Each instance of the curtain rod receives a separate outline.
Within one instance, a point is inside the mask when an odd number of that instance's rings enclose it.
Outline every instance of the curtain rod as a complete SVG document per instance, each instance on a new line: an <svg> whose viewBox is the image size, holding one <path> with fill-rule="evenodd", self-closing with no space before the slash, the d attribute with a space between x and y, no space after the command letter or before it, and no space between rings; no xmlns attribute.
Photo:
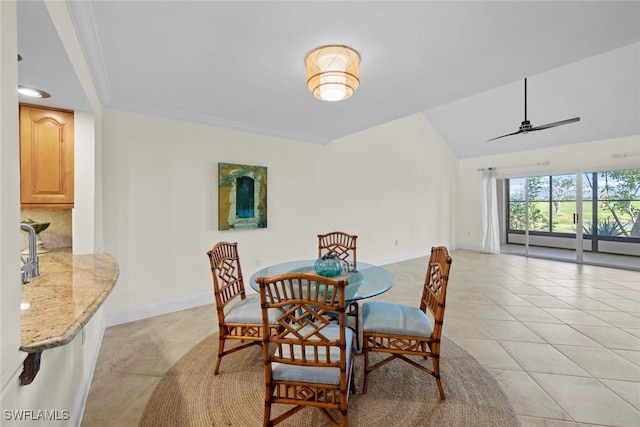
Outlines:
<svg viewBox="0 0 640 427"><path fill-rule="evenodd" d="M526 164L517 165L513 166L499 168L501 169L508 169L519 168L535 166L543 166L550 165L550 161L541 161L541 162ZM480 168L476 169L479 171L492 170L497 170L498 168L496 167L491 167L487 168Z"/></svg>

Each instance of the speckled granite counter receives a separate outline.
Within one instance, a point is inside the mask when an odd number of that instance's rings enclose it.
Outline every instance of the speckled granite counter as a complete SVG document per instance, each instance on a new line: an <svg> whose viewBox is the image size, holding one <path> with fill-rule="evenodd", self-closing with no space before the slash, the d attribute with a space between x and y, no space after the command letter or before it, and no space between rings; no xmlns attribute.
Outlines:
<svg viewBox="0 0 640 427"><path fill-rule="evenodd" d="M73 255L69 249L39 254L40 276L32 279L21 288L21 303L28 303L28 308L21 311L21 343L20 350L30 353L40 353L44 350L64 345L70 342L80 331L102 304L116 283L119 273L118 263L108 254Z"/></svg>

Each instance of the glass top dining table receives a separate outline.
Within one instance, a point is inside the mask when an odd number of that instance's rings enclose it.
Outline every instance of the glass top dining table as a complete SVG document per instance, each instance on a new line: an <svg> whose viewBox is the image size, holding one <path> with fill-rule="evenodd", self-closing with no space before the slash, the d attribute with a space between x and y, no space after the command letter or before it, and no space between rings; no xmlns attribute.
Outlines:
<svg viewBox="0 0 640 427"><path fill-rule="evenodd" d="M342 279L347 278L349 283L345 289L345 298L346 302L351 302L376 296L388 291L394 285L394 277L392 273L382 267L377 266L361 262L358 262L356 271L343 272L338 276L331 279ZM263 268L252 275L250 279L250 286L255 290L259 292L259 286L256 280L259 277L270 277L286 273L297 272L311 273L316 274L314 267L316 260L302 260L282 263Z"/></svg>

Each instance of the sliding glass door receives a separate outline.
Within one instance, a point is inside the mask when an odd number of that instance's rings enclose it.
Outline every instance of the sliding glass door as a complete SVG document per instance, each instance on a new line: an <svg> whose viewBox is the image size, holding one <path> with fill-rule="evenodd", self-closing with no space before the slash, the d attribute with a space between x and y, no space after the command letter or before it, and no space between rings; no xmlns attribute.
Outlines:
<svg viewBox="0 0 640 427"><path fill-rule="evenodd" d="M548 176L535 176L509 179L509 216L507 242L521 245L525 255L582 262L583 250L583 226L585 199L578 197L582 192L583 182L580 173Z"/></svg>
<svg viewBox="0 0 640 427"><path fill-rule="evenodd" d="M605 265L640 268L640 169L523 177L507 179L506 240L510 252L519 252L531 256Z"/></svg>

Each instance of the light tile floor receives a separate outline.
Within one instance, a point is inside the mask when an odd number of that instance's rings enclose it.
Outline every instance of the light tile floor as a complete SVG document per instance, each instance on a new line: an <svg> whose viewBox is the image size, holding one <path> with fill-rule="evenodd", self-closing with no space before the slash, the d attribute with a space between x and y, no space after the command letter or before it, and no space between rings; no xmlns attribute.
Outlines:
<svg viewBox="0 0 640 427"><path fill-rule="evenodd" d="M453 258L443 333L471 353L494 375L511 399L524 427L640 426L640 272L505 255L489 255L457 249L451 253ZM113 327L107 328L84 415L82 426L135 426L151 393L164 373L178 358L216 328L214 308L208 305ZM393 289L376 299L417 305L426 269L426 257L385 266L396 275Z"/></svg>

